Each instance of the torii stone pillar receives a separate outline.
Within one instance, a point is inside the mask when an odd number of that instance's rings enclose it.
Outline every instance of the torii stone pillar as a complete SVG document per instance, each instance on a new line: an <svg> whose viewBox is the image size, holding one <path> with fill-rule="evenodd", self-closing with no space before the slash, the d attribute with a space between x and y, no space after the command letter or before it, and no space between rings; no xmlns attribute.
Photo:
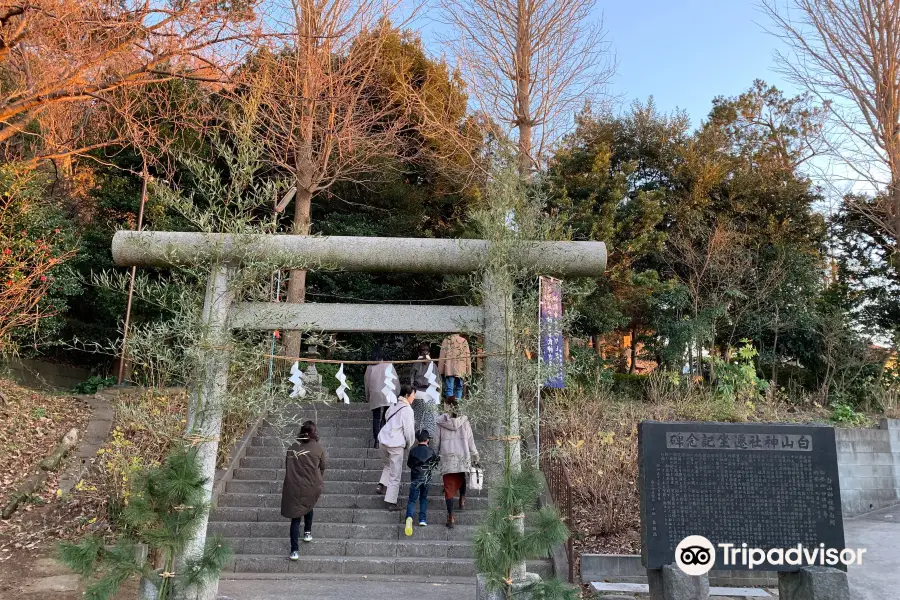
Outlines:
<svg viewBox="0 0 900 600"><path fill-rule="evenodd" d="M362 272L411 272L441 274L467 274L481 269L489 249L489 241L415 238L325 237L284 235L242 235L175 232L146 232L120 231L113 237L112 252L116 265L163 268L179 265L213 264L204 305L205 338L208 350L188 414L188 434L196 435L203 472L208 479L206 499L210 499L221 423L221 402L227 390L229 329L316 329L325 331L430 333L483 332L487 354L484 367L487 397L500 400L507 398L509 338L508 306L512 301L485 276L484 307L333 304L234 303L228 284L228 268L239 268L243 261L271 261L273 268L302 260L310 270L320 267ZM606 246L601 242L540 242L528 244L514 259L542 274L564 277L598 277L606 270ZM217 590L217 581L200 588L183 592L182 598L214 600ZM509 408L510 435L517 436L519 423L516 394L513 388ZM199 528L185 556L194 556L205 547L206 526ZM510 445L512 468L519 468L521 460L520 444ZM514 574L517 580L524 578L524 572Z"/></svg>

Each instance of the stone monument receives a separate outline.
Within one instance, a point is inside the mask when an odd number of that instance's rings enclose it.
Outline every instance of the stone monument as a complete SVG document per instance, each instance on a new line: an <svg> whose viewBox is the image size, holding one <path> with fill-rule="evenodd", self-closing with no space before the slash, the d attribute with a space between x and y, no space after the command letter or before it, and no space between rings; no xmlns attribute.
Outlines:
<svg viewBox="0 0 900 600"><path fill-rule="evenodd" d="M841 580L846 589L846 575L839 561L830 561L845 548L834 432L832 427L799 425L642 422L639 426L639 458L643 564L648 570L652 599L695 599L708 597L708 571L713 567L731 570L755 569L779 572L780 587L806 591L781 596L797 600L847 600L847 596L823 595L822 589L834 590ZM798 544L811 552L799 551Z"/></svg>

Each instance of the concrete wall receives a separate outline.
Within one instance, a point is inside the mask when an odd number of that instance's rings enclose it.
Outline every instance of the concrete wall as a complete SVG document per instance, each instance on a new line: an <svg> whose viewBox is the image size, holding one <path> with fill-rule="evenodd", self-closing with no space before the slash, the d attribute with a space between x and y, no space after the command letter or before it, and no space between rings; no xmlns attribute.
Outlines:
<svg viewBox="0 0 900 600"><path fill-rule="evenodd" d="M900 419L883 419L878 429L836 429L837 451L843 513L845 518L855 516L900 502Z"/></svg>
<svg viewBox="0 0 900 600"><path fill-rule="evenodd" d="M88 369L29 359L14 358L4 364L12 378L22 386L51 391L61 391L68 390L87 379L92 374Z"/></svg>

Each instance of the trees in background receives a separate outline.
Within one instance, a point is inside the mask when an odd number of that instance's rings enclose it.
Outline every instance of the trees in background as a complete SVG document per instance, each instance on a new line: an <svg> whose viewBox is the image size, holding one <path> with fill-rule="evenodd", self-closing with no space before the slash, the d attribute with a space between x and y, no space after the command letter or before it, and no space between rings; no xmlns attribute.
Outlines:
<svg viewBox="0 0 900 600"><path fill-rule="evenodd" d="M549 177L556 192L553 207L567 221L576 239L607 240L610 244L608 276L597 283L597 289L574 306L583 332L593 334L624 330L632 336L631 367L636 363L638 339L646 345L647 357L674 368L687 363L698 374L707 354L725 354L743 338L752 338L768 368L797 356L794 332L813 327L814 305L822 290L824 219L813 210L818 196L810 181L799 173L799 167L817 153L823 114L804 96L788 98L762 82L755 82L749 91L734 99L716 98L708 120L692 134L683 115L661 116L651 105L637 105L621 117L581 113L574 133L566 138L551 162Z"/></svg>
<svg viewBox="0 0 900 600"><path fill-rule="evenodd" d="M328 190L338 181L358 181L377 172L373 167L376 162L386 162L396 151L396 135L403 126L405 107L399 102L378 102L371 83L376 76L383 45L391 28L389 18L394 6L375 0L329 0L323 3L310 0L291 0L278 8L279 41L275 45L260 47L240 74L237 98L251 97L256 102L259 119L257 135L272 166L292 181L295 190L292 232L299 235L309 235L312 201L315 194ZM286 301L300 303L305 299L306 270L292 270L289 276ZM284 345L287 356L300 356L300 332L285 332Z"/></svg>
<svg viewBox="0 0 900 600"><path fill-rule="evenodd" d="M785 7L777 0L764 0L762 6L776 26L776 34L787 45L788 51L780 55L781 63L787 74L828 108L837 129L826 140L830 149L847 170L843 177L851 188L863 182L870 192L868 197L855 195L847 196L854 210L858 211L885 233L894 254L900 247L900 12L894 0L874 0L863 2L844 0L789 0Z"/></svg>
<svg viewBox="0 0 900 600"><path fill-rule="evenodd" d="M596 6L595 0L573 0L566 2L551 0L442 0L445 15L455 29L455 52L480 109L488 114L502 127L510 125L515 132L520 177L526 177L543 168L547 153L574 111L586 100L599 100L601 91L613 72L601 22L592 14Z"/></svg>
<svg viewBox="0 0 900 600"><path fill-rule="evenodd" d="M172 4L135 2L105 3L94 0L33 1L3 0L0 4L0 138L4 158L34 161L62 158L129 141L127 130L116 118L120 93L161 82L186 78L215 82L222 81L244 44L255 36L255 1L202 0Z"/></svg>
<svg viewBox="0 0 900 600"><path fill-rule="evenodd" d="M236 190L221 148L253 146L258 162L252 176L266 185L273 208L257 207L253 216L296 234L465 237L467 207L480 200L488 168L508 142L505 125L511 125L519 176L547 189L545 209L577 239L609 242L608 275L570 298L577 332L596 338L613 330L631 336L630 369L643 356L676 369L688 363L695 374L712 354L725 360L742 339L752 340L760 373L777 382L786 363L804 366L813 384L837 380L835 351L875 330L888 339L897 330L896 270L892 260L896 239L889 220L892 187L883 181L880 194L847 196L847 209L826 222L814 209L821 192L804 173L819 155L836 150L828 119L830 111L850 124L848 113L821 104L826 88L809 85L806 93L790 98L759 80L737 98L714 98L708 118L692 131L685 114L661 115L650 101L615 116L588 102L575 117L573 130L560 137L569 111L592 97L609 72L601 28L587 15L594 4L529 1L501 4L447 0L457 26L459 70L429 57L416 33L388 21L393 5L371 0L288 0L283 4L220 4L213 7L118 7L80 25L38 4L4 6L0 14L0 105L0 144L10 175L34 172L28 198L46 198L63 231L80 229L82 249L63 277L61 250L44 293L43 332L104 343L115 335L123 304L102 290L77 283L74 276L109 267L108 240L120 223L135 227L142 210L145 224L161 228L200 227L144 189L198 190L197 164ZM307 293L326 301L462 301L450 280L341 273L307 273L295 269L288 283L288 301L304 301ZM873 109L873 127L854 130L882 151L872 153L890 171L887 130L875 121L888 113ZM213 212L226 209L222 195L194 200ZM253 144L237 139L232 123L239 112ZM70 16L94 14L88 0L71 6ZM286 335L286 353L299 354L299 336ZM152 307L139 306L139 322L160 317ZM809 9L838 10L812 0L795 0ZM39 103L19 113L19 99L31 96ZM83 299L59 315L67 297ZM115 34L109 26L113 17L126 24ZM293 201L289 217L278 216Z"/></svg>

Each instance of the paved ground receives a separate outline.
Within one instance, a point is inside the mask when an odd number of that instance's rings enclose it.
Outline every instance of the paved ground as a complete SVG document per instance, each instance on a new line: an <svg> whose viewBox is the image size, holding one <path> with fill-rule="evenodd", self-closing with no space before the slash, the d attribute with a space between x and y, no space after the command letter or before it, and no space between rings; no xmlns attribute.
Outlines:
<svg viewBox="0 0 900 600"><path fill-rule="evenodd" d="M474 579L465 578L436 580L427 583L394 577L328 575L324 576L308 575L290 577L284 575L269 576L254 573L253 578L245 578L221 580L219 586L219 600L403 600L407 599L426 600L472 600L475 595Z"/></svg>
<svg viewBox="0 0 900 600"><path fill-rule="evenodd" d="M848 571L852 600L884 600L897 597L900 586L900 504L844 521L846 547L851 548L867 548L862 565L851 567Z"/></svg>

